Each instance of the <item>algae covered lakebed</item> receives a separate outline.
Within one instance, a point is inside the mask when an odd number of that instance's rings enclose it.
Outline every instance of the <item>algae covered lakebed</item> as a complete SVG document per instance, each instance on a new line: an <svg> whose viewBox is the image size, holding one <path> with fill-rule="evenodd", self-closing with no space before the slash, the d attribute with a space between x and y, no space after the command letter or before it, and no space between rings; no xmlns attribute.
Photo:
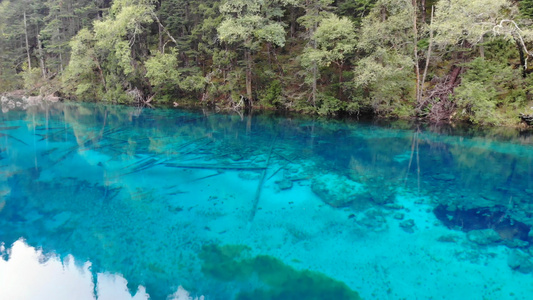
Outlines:
<svg viewBox="0 0 533 300"><path fill-rule="evenodd" d="M531 227L533 223L533 143L530 133L508 130L504 132L461 130L450 127L429 127L398 123L381 124L343 120L319 120L262 113L245 116L170 109L151 110L111 105L57 103L2 112L0 121L0 298L32 299L122 299L300 299L464 299L464 295L472 295L471 299L530 299L533 294L533 256Z"/></svg>

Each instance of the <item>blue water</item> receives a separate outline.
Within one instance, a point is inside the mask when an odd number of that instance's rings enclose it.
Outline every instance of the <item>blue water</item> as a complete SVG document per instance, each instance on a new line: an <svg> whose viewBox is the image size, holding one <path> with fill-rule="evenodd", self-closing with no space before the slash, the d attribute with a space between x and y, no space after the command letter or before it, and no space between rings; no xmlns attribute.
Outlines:
<svg viewBox="0 0 533 300"><path fill-rule="evenodd" d="M204 295L207 299L356 299L357 294L366 299L466 299L529 299L533 298L533 234L529 232L533 222L533 136L510 128L480 131L397 123L378 124L345 120L319 120L263 113L251 116L171 109L145 109L108 105L59 103L6 111L0 115L0 240L7 248L21 238L29 245L60 257L71 255L80 261L91 261L91 272L107 272L124 276L132 293L142 284L152 299L165 299L181 285L194 295Z"/></svg>

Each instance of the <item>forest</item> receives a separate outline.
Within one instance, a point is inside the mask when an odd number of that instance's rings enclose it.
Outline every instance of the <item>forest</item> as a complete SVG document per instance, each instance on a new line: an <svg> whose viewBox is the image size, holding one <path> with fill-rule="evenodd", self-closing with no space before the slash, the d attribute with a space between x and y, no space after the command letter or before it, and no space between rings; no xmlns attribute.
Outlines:
<svg viewBox="0 0 533 300"><path fill-rule="evenodd" d="M322 115L371 115L389 118L415 118L438 122L462 121L487 125L519 125L523 116L533 115L533 78L530 60L533 52L533 0L221 0L11 0L0 0L0 93L22 93L26 95L54 95L69 99L145 105L168 104L206 105L222 109L244 109L248 107L285 110Z"/></svg>

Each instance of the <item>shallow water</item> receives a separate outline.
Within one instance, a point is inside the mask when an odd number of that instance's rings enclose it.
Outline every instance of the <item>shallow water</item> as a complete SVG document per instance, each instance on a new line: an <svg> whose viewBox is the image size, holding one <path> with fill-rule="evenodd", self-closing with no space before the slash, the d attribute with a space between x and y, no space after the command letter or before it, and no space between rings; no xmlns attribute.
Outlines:
<svg viewBox="0 0 533 300"><path fill-rule="evenodd" d="M0 114L0 241L4 243L0 262L10 260L10 248L18 239L62 260L73 257L94 274L121 274L133 294L141 284L152 299L164 299L182 286L192 294L210 299L359 299L463 299L466 294L471 299L530 299L533 294L533 234L529 233L533 222L533 139L529 133L507 130L495 133L399 124L376 124L343 120L327 121L263 114L244 116L169 109L150 110L110 105L59 103L46 106L11 110ZM0 288L13 270L0 263Z"/></svg>

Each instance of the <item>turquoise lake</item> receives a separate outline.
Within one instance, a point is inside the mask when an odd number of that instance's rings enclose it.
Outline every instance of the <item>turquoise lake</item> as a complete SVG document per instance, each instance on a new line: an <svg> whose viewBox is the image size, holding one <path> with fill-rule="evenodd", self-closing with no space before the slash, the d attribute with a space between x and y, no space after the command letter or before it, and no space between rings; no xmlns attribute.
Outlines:
<svg viewBox="0 0 533 300"><path fill-rule="evenodd" d="M144 109L124 106L68 103L42 104L38 106L8 108L4 102L0 122L0 299L120 299L103 291L112 284L127 292L123 299L185 299L176 293L185 289L192 299L435 299L533 299L533 180L533 136L531 132L505 128L480 130L401 123L382 123L347 120L326 120L262 113L247 115L215 113L211 111L170 109ZM61 282L78 279L90 294L82 294L81 288L61 292ZM19 250L35 260L32 264L16 256ZM57 275L34 275L54 267ZM32 272L20 266L33 266Z"/></svg>

